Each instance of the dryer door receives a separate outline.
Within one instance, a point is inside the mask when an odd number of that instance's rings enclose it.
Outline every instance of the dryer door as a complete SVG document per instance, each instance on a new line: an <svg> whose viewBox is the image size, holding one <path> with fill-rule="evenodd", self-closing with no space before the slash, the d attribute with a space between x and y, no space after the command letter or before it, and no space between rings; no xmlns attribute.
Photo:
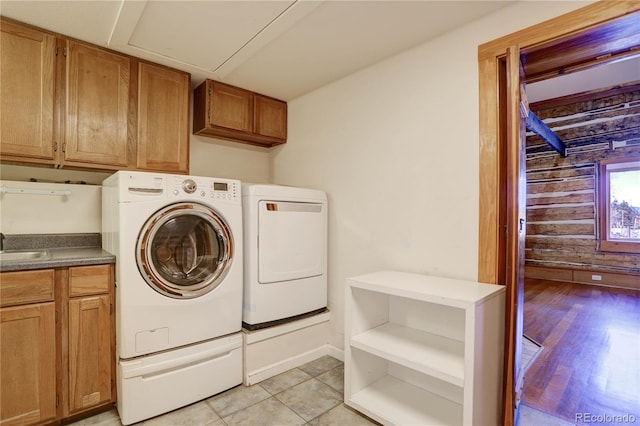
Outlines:
<svg viewBox="0 0 640 426"><path fill-rule="evenodd" d="M259 201L258 206L258 281L263 284L300 279L321 275L325 272L327 246L326 205L320 203L276 201Z"/></svg>
<svg viewBox="0 0 640 426"><path fill-rule="evenodd" d="M201 204L184 202L170 205L158 211L147 220L140 233L136 248L138 268L143 277L152 288L163 295L174 298L195 298L210 292L220 284L228 272L233 260L233 239L229 227L222 217L210 208Z"/></svg>

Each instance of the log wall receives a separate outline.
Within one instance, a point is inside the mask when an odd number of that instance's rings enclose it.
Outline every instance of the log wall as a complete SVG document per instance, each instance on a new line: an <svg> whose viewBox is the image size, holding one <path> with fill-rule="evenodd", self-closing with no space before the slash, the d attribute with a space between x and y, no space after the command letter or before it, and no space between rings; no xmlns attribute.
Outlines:
<svg viewBox="0 0 640 426"><path fill-rule="evenodd" d="M537 135L527 133L527 232L525 257L527 267L556 267L572 269L607 271L634 275L640 273L640 254L599 252L598 207L598 163L606 159L640 157L640 82L628 85L530 104L531 109L566 143L568 156L564 158L554 151ZM640 274L635 279L640 280Z"/></svg>

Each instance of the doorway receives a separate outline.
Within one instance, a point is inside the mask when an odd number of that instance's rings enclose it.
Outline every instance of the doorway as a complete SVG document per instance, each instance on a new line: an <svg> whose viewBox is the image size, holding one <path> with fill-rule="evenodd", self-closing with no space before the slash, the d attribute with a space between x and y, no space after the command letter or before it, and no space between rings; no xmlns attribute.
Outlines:
<svg viewBox="0 0 640 426"><path fill-rule="evenodd" d="M519 47L527 59L524 65L527 81L543 80L563 72L571 72L637 53L638 37L636 33L639 5L632 2L598 2L581 9L485 44L479 47L480 113L480 185L479 256L478 281L506 284L507 290L507 307L505 347L504 398L504 425L514 424L514 410L518 403L517 377L520 372L513 356L521 343L521 336L516 335L517 321L522 319L522 304L518 303L517 280L524 278L521 274L506 274L508 270L518 270L519 255L513 252L513 241L518 218L505 212L517 210L518 200L508 191L514 187L507 174L510 159L507 154L510 146L508 140L514 136L507 131L507 125L514 115L507 116L505 109L508 102L501 87L506 77L504 67L507 49L514 46Z"/></svg>
<svg viewBox="0 0 640 426"><path fill-rule="evenodd" d="M601 163L628 160L640 155L640 129L638 125L640 97L640 64L637 59L629 59L528 85L527 94L532 112L542 119L567 147L566 158L562 156L535 134L527 133L527 234L524 294L524 335L542 346L524 373L522 400L521 424L525 424L531 410L555 417L558 424L581 424L597 418L640 418L640 369L633 360L640 357L640 257L634 254L600 251L599 215L603 214L598 176ZM625 184L616 188L616 195L640 207L640 173L630 175L634 188L627 192ZM619 217L613 217L614 233L619 233Z"/></svg>

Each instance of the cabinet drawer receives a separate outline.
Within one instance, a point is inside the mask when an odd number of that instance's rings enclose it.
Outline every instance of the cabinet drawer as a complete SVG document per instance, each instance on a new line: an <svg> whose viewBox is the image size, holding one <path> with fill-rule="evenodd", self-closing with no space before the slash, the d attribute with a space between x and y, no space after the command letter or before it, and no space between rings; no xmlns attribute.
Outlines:
<svg viewBox="0 0 640 426"><path fill-rule="evenodd" d="M47 269L45 270L24 271L10 272L4 272L0 274L0 307L12 306L17 305L49 301L54 299L54 269Z"/></svg>
<svg viewBox="0 0 640 426"><path fill-rule="evenodd" d="M69 296L71 297L96 294L109 292L110 284L112 282L111 273L111 265L106 264L102 265L82 266L69 268Z"/></svg>

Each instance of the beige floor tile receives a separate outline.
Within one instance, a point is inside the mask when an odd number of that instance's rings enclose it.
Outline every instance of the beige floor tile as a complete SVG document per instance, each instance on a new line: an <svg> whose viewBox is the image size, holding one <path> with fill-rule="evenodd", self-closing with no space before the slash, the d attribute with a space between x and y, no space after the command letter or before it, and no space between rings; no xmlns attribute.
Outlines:
<svg viewBox="0 0 640 426"><path fill-rule="evenodd" d="M347 407L343 404L341 404L327 412L310 421L309 424L313 426L374 426L379 424L372 421L353 410Z"/></svg>
<svg viewBox="0 0 640 426"><path fill-rule="evenodd" d="M200 426L209 425L220 419L220 418L209 405L202 401L197 403L181 408L163 415L158 416L148 420L144 421L144 426L177 426L181 425L188 426Z"/></svg>
<svg viewBox="0 0 640 426"><path fill-rule="evenodd" d="M259 385L255 385L248 387L241 385L232 389L210 398L205 401L217 412L220 417L224 417L255 404L270 397L271 395Z"/></svg>
<svg viewBox="0 0 640 426"><path fill-rule="evenodd" d="M230 415L223 418L224 422L229 426L247 426L251 425L256 426L297 426L305 424L305 420L275 398L271 397L247 408Z"/></svg>
<svg viewBox="0 0 640 426"><path fill-rule="evenodd" d="M301 370L314 377L326 372L342 364L342 362L332 357L328 356L324 356L322 357L298 367Z"/></svg>
<svg viewBox="0 0 640 426"><path fill-rule="evenodd" d="M69 424L73 424L75 426L122 426L117 410L114 408L109 411L104 412Z"/></svg>
<svg viewBox="0 0 640 426"><path fill-rule="evenodd" d="M331 387L342 394L344 391L344 365L340 365L316 377L317 379Z"/></svg>
<svg viewBox="0 0 640 426"><path fill-rule="evenodd" d="M276 398L294 411L300 416L308 421L316 417L334 407L342 402L342 395L330 387L316 379L311 379L302 383L292 387L276 395Z"/></svg>
<svg viewBox="0 0 640 426"><path fill-rule="evenodd" d="M286 389L303 382L312 378L311 376L298 368L295 368L270 378L259 383L259 385L273 395L274 395Z"/></svg>

